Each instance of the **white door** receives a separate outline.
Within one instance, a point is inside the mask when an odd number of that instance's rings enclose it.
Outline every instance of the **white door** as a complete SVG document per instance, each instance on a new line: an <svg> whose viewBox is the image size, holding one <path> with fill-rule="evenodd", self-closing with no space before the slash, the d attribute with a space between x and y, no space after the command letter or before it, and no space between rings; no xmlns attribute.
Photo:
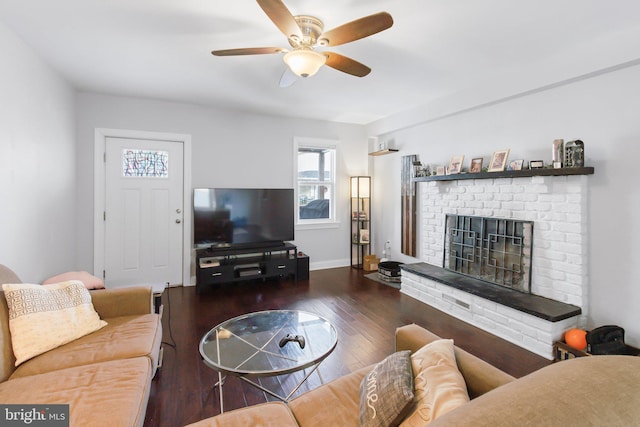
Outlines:
<svg viewBox="0 0 640 427"><path fill-rule="evenodd" d="M104 221L105 229L104 274L106 287L119 287L129 285L163 283L182 284L183 218L183 146L181 142L111 137L105 139L106 150L105 181L105 204Z"/></svg>

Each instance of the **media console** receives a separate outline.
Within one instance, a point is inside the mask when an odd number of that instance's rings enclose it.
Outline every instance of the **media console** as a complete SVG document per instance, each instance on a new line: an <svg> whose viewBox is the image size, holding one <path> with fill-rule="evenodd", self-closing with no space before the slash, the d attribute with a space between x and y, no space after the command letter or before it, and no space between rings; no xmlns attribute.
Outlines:
<svg viewBox="0 0 640 427"><path fill-rule="evenodd" d="M245 248L235 248L227 247L200 249L196 251L196 292L199 293L203 290L217 284L231 283L259 278L265 279L270 278L292 276L297 280L298 258L296 246L290 243L282 243L273 245Z"/></svg>

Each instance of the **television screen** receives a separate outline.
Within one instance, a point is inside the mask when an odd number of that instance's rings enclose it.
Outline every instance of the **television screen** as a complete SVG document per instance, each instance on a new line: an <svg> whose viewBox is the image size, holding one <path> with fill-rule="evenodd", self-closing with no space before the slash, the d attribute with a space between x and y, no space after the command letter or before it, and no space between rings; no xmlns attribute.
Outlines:
<svg viewBox="0 0 640 427"><path fill-rule="evenodd" d="M193 202L194 226L194 246L199 247L234 245L235 246L247 246L289 241L294 240L294 196L293 189L256 189L202 188L194 189Z"/></svg>

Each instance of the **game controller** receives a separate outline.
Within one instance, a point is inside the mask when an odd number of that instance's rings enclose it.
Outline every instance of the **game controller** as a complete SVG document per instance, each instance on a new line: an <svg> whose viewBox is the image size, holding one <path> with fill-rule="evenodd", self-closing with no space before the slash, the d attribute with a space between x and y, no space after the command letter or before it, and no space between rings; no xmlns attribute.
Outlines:
<svg viewBox="0 0 640 427"><path fill-rule="evenodd" d="M287 334L286 336L281 339L279 343L279 347L281 348L289 342L293 341L297 341L301 349L305 349L305 339L304 337L300 335L296 335L294 336L290 334Z"/></svg>

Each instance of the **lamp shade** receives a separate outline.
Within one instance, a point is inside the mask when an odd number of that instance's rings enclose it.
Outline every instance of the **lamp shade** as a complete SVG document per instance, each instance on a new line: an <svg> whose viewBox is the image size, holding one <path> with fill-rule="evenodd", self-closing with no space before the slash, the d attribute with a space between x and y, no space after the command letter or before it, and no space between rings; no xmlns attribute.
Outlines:
<svg viewBox="0 0 640 427"><path fill-rule="evenodd" d="M351 198L370 198L370 176L355 176L351 178Z"/></svg>
<svg viewBox="0 0 640 427"><path fill-rule="evenodd" d="M317 73L321 66L325 64L326 60L326 56L309 49L299 49L288 52L283 58L286 64L288 65L292 72L299 76L304 77L312 76Z"/></svg>

